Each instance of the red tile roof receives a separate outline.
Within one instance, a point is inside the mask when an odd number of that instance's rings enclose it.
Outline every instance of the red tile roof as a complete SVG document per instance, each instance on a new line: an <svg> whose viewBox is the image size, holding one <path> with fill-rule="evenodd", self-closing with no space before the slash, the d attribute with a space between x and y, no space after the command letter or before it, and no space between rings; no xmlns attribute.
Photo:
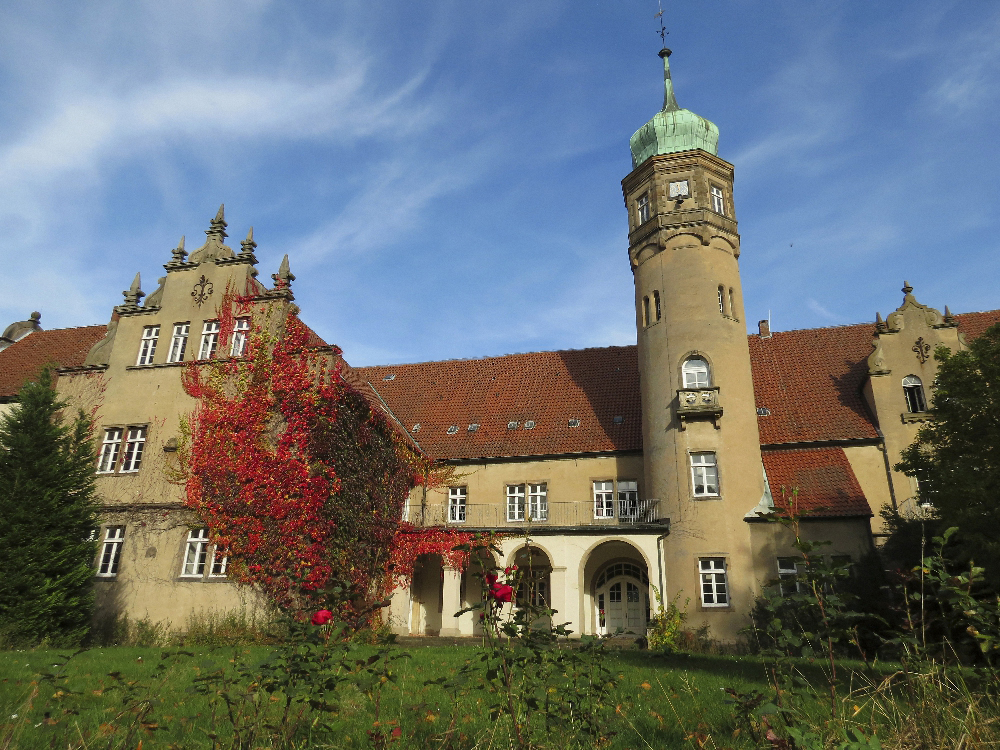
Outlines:
<svg viewBox="0 0 1000 750"><path fill-rule="evenodd" d="M983 333L988 328L995 324L1000 323L1000 310L991 310L993 311L976 312L960 314L955 316L959 326L959 330L963 333L968 343L969 342Z"/></svg>
<svg viewBox="0 0 1000 750"><path fill-rule="evenodd" d="M757 416L761 444L877 438L877 433L861 394L861 388L867 375L867 358L872 350L874 323L847 326L777 332L769 338L751 335L749 341L757 409L769 410L768 416Z"/></svg>
<svg viewBox="0 0 1000 750"><path fill-rule="evenodd" d="M23 338L0 352L0 398L10 398L16 396L22 386L37 376L47 363L62 367L72 367L82 365L91 347L107 333L106 325L38 331Z"/></svg>
<svg viewBox="0 0 1000 750"><path fill-rule="evenodd" d="M492 358L357 368L355 374L368 380L408 429L420 424L413 437L431 457L459 459L633 450L641 450L641 416L636 348L632 346L519 354ZM579 427L570 427L570 419L579 419ZM518 427L508 430L508 422L516 422ZM524 425L533 420L532 430ZM470 433L471 424L480 426Z"/></svg>
<svg viewBox="0 0 1000 750"><path fill-rule="evenodd" d="M796 490L795 500L799 512L808 517L873 516L872 511L842 448L836 447L798 449L764 450L762 456L775 506L779 513L786 510L788 501Z"/></svg>

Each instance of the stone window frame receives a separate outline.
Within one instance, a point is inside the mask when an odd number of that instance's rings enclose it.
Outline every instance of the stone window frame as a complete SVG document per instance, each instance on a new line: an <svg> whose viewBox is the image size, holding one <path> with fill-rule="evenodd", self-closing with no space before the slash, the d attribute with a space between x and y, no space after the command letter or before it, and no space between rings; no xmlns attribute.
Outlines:
<svg viewBox="0 0 1000 750"><path fill-rule="evenodd" d="M651 193L647 190L636 197L635 202L636 216L635 214L636 223L636 227L641 226L652 218Z"/></svg>
<svg viewBox="0 0 1000 750"><path fill-rule="evenodd" d="M709 183L709 194L711 206L711 210L721 216L727 217L726 206L726 195L725 188L713 183Z"/></svg>
<svg viewBox="0 0 1000 750"><path fill-rule="evenodd" d="M227 580L228 555L222 555L220 559L218 546L210 542L208 526L194 526L188 528L188 533L184 540L181 555L181 570L178 576L178 580L189 582L203 582L215 580L223 581Z"/></svg>
<svg viewBox="0 0 1000 750"><path fill-rule="evenodd" d="M97 475L135 474L139 472L143 458L148 437L149 424L121 424L104 426L104 435L99 452L96 471Z"/></svg>
<svg viewBox="0 0 1000 750"><path fill-rule="evenodd" d="M692 353L684 357L682 361L680 370L682 389L707 388L713 387L713 369L710 361L705 355L698 353ZM704 363L704 371L707 381L702 385L697 377L693 383L688 383L688 374L698 374L702 370L695 370L693 364L689 369L689 364L698 361Z"/></svg>

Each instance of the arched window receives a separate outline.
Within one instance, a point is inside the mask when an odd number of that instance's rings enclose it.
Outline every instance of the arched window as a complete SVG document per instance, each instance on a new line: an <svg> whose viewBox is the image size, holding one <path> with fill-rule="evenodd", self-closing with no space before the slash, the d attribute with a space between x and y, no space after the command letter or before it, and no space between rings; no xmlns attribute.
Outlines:
<svg viewBox="0 0 1000 750"><path fill-rule="evenodd" d="M720 314L726 315L725 300L725 291L724 287L720 285L718 288L717 293L718 303Z"/></svg>
<svg viewBox="0 0 1000 750"><path fill-rule="evenodd" d="M729 288L728 296L729 304L729 314L732 318L736 319L736 308L734 296L734 292L733 288Z"/></svg>
<svg viewBox="0 0 1000 750"><path fill-rule="evenodd" d="M654 320L658 322L661 318L661 307L660 296L658 291L653 291L654 311Z"/></svg>
<svg viewBox="0 0 1000 750"><path fill-rule="evenodd" d="M693 357L686 360L682 366L683 388L705 388L710 387L711 381L709 365L705 360L698 357Z"/></svg>
<svg viewBox="0 0 1000 750"><path fill-rule="evenodd" d="M902 382L907 408L910 413L917 413L927 411L925 395L920 377L909 375L904 378Z"/></svg>
<svg viewBox="0 0 1000 750"><path fill-rule="evenodd" d="M642 325L645 327L650 324L650 302L648 296L644 296L642 303Z"/></svg>

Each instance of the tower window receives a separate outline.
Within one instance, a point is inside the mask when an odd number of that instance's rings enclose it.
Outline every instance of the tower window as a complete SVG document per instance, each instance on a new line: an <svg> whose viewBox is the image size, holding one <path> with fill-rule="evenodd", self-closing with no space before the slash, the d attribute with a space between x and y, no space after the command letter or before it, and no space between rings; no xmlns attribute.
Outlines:
<svg viewBox="0 0 1000 750"><path fill-rule="evenodd" d="M642 303L642 323L644 327L649 326L651 321L650 314L650 301L648 296L644 296Z"/></svg>
<svg viewBox="0 0 1000 750"><path fill-rule="evenodd" d="M725 296L724 287L720 285L717 290L718 307L721 315L726 315L725 300Z"/></svg>
<svg viewBox="0 0 1000 750"><path fill-rule="evenodd" d="M636 200L636 216L637 226L642 224L649 220L650 216L649 193L645 193Z"/></svg>
<svg viewBox="0 0 1000 750"><path fill-rule="evenodd" d="M682 366L683 388L705 388L710 387L711 379L709 365L705 360L698 357L692 357L685 361Z"/></svg>
<svg viewBox="0 0 1000 750"><path fill-rule="evenodd" d="M693 493L695 497L715 497L719 495L718 469L716 456L715 452L690 453Z"/></svg>
<svg viewBox="0 0 1000 750"><path fill-rule="evenodd" d="M659 321L661 318L661 309L660 296L658 291L654 291L653 296L655 321Z"/></svg>
<svg viewBox="0 0 1000 750"><path fill-rule="evenodd" d="M733 288L729 288L728 294L729 308L729 313L732 318L737 320L735 303L734 296L734 292Z"/></svg>
<svg viewBox="0 0 1000 750"><path fill-rule="evenodd" d="M902 382L907 409L911 413L917 413L927 411L925 396L922 383L919 377L913 375L909 375L904 378Z"/></svg>
<svg viewBox="0 0 1000 750"><path fill-rule="evenodd" d="M721 215L725 216L725 208L724 195L722 189L715 186L711 186L710 190L712 209L715 212Z"/></svg>

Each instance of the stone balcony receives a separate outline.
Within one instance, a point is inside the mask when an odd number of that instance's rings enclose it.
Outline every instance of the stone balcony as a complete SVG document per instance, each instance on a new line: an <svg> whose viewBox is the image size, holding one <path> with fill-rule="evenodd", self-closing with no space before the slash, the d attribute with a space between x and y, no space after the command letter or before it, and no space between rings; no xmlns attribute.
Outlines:
<svg viewBox="0 0 1000 750"><path fill-rule="evenodd" d="M704 387L678 389L678 401L677 412L681 425L681 429L685 429L686 422L693 419L707 418L712 420L715 427L719 427L717 420L722 416L723 410L720 404L718 387Z"/></svg>
<svg viewBox="0 0 1000 750"><path fill-rule="evenodd" d="M509 507L502 503L474 504L450 508L444 504L410 504L405 508L404 519L418 526L446 526L514 530L529 526L533 528L606 527L620 530L624 527L666 525L670 519L660 519L659 502L656 498L630 501L615 500L613 508L596 507L593 500L578 502L569 501L545 503L538 507Z"/></svg>

